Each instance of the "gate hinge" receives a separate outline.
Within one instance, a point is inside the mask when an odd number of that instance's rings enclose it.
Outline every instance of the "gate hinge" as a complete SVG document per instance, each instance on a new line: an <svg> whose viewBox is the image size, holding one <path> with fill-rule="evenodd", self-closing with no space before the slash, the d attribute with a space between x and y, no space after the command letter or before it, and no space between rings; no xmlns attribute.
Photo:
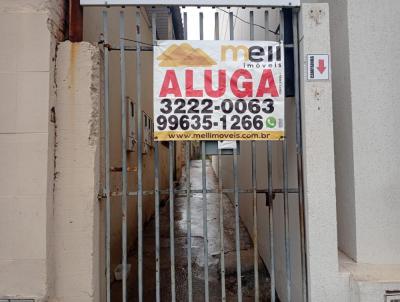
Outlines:
<svg viewBox="0 0 400 302"><path fill-rule="evenodd" d="M104 198L106 198L105 190L102 188L101 188L98 193L97 198L99 201Z"/></svg>
<svg viewBox="0 0 400 302"><path fill-rule="evenodd" d="M266 206L269 207L275 198L275 195L277 194L273 193L272 196L272 200L270 200L268 192L264 195L266 195Z"/></svg>
<svg viewBox="0 0 400 302"><path fill-rule="evenodd" d="M118 166L119 167L111 167L110 170L112 172L122 172L122 167ZM137 167L127 167L127 172L137 172Z"/></svg>

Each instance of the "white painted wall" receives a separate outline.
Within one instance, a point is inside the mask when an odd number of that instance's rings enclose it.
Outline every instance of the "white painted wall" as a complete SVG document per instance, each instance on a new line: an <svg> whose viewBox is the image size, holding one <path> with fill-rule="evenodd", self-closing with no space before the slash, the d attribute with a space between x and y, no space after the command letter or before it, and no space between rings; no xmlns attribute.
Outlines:
<svg viewBox="0 0 400 302"><path fill-rule="evenodd" d="M51 257L52 251L51 237L53 208L54 124L50 122L50 109L54 104L54 72L56 41L62 37L63 11L63 1L35 0L2 0L0 4L0 39L3 43L0 52L0 166L0 297L25 297L46 300L52 289L53 281Z"/></svg>
<svg viewBox="0 0 400 302"><path fill-rule="evenodd" d="M300 63L303 137L304 187L306 210L306 228L310 301L348 301L349 293L345 285L348 280L348 276L339 274L337 243L337 231L336 208L334 152L332 101L332 86L331 81L310 82L306 80L306 55L323 53L331 55L329 31L329 9L327 4L304 4L300 13L300 22L299 35L302 39L300 45Z"/></svg>
<svg viewBox="0 0 400 302"><path fill-rule="evenodd" d="M356 219L353 156L353 132L348 130L352 128L351 84L350 75L349 38L348 40L349 27L348 24L347 0L336 1L332 0L330 1L306 1L309 2L328 2L330 9L330 32L332 52L331 58L332 74L333 119L334 125L335 151L336 184L337 206L338 234L338 248L354 259L357 259Z"/></svg>
<svg viewBox="0 0 400 302"><path fill-rule="evenodd" d="M350 257L360 263L399 264L400 238L398 234L400 223L396 217L400 210L397 196L400 188L398 181L400 172L397 168L400 160L397 139L398 114L400 110L397 100L400 90L396 80L400 67L394 63L400 52L400 43L394 38L399 34L395 19L400 10L400 3L395 0L380 1L378 6L376 1L351 0L329 0L330 9L333 79L333 102L335 133L335 158L337 187L338 233L339 248Z"/></svg>
<svg viewBox="0 0 400 302"><path fill-rule="evenodd" d="M396 20L400 11L400 2L395 0L383 0L377 8L375 1L363 1L357 0L348 2L350 66L352 120L356 212L357 262L365 263L400 264L400 237L398 231L400 227L400 222L397 215L400 211L399 195L400 191L400 172L398 168L400 160L398 133L400 110L400 104L398 100L400 93L397 77L400 72L400 65L395 63L400 54L400 42L396 38L400 33Z"/></svg>
<svg viewBox="0 0 400 302"><path fill-rule="evenodd" d="M356 233L354 177L353 165L349 164L353 159L353 132L347 130L351 128L352 122L352 109L349 101L351 97L350 82L350 66L347 17L347 1L331 1L330 6L331 13L330 15L331 29L332 65L333 113L335 144L336 189L337 199L338 233L338 247L355 260L357 254L356 241Z"/></svg>

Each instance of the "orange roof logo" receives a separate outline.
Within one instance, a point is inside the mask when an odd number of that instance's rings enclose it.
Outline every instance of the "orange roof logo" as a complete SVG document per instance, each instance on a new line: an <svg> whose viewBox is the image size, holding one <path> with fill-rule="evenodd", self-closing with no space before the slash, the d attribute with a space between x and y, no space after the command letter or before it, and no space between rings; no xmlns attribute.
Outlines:
<svg viewBox="0 0 400 302"><path fill-rule="evenodd" d="M156 58L160 61L159 66L162 67L179 67L183 66L198 67L212 66L217 64L209 55L199 48L193 48L189 43L184 43L179 45L174 44L169 47L159 56Z"/></svg>

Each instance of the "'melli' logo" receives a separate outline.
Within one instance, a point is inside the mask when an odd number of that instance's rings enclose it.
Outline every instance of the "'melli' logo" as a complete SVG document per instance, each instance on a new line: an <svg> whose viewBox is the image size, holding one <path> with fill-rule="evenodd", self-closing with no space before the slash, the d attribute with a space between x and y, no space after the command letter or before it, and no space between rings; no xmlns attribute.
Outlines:
<svg viewBox="0 0 400 302"><path fill-rule="evenodd" d="M280 45L272 46L268 46L264 48L260 46L254 46L248 47L244 45L236 45L238 46L230 45L221 45L221 60L226 62L229 52L231 55L231 59L234 61L238 61L239 57L240 53L244 61L259 62L267 61L268 62L281 61L281 50ZM273 57L275 53L275 58Z"/></svg>
<svg viewBox="0 0 400 302"><path fill-rule="evenodd" d="M162 67L180 67L184 66L193 67L203 67L215 65L217 64L209 55L199 48L193 48L189 43L185 43L178 45L174 44L169 47L159 56L156 58L160 61L159 66Z"/></svg>

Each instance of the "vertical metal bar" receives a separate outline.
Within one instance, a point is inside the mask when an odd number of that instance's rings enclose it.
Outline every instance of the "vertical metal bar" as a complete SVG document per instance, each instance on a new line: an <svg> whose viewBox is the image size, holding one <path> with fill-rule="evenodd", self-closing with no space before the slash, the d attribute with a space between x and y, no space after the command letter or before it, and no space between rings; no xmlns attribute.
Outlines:
<svg viewBox="0 0 400 302"><path fill-rule="evenodd" d="M215 12L215 21L214 34L214 38L215 40L219 40L219 13L217 12Z"/></svg>
<svg viewBox="0 0 400 302"><path fill-rule="evenodd" d="M241 269L240 245L240 208L239 199L238 176L238 168L237 166L238 162L237 145L233 152L233 159L234 181L234 192L235 214L235 238L236 250L237 284L238 289L237 296L238 297L237 301L240 302L242 301L242 292ZM233 12L229 12L229 16L230 41L234 39Z"/></svg>
<svg viewBox="0 0 400 302"><path fill-rule="evenodd" d="M250 40L254 40L254 12L252 11L249 12L250 22Z"/></svg>
<svg viewBox="0 0 400 302"><path fill-rule="evenodd" d="M109 50L107 46L108 42L108 13L105 9L103 12L103 20L104 50L104 118L105 140L105 190L106 197L105 220L105 253L106 289L106 302L111 302L111 276L110 269L111 271L110 255L111 237L110 224L110 145L109 147L110 141L109 114Z"/></svg>
<svg viewBox="0 0 400 302"><path fill-rule="evenodd" d="M259 285L258 262L258 240L257 217L257 195L256 191L257 187L256 172L256 142L252 140L251 145L251 149L252 157L251 155L252 165L252 178L253 200L253 235L254 249L253 247L254 255L254 271L255 293L255 301L259 301ZM254 12L250 10L250 40L254 40Z"/></svg>
<svg viewBox="0 0 400 302"><path fill-rule="evenodd" d="M206 176L206 148L205 141L201 141L202 151L202 186L203 206L202 204L203 212L203 229L204 251L204 279L205 291L204 293L205 297L205 301L208 302L209 300L209 295L208 272L208 238L207 215L207 199Z"/></svg>
<svg viewBox="0 0 400 302"><path fill-rule="evenodd" d="M120 61L121 83L121 128L121 134L122 132L121 141L122 165L122 293L123 297L122 298L123 302L127 302L127 165L126 142L126 95L125 88L126 84L125 55L125 21L124 12L120 10Z"/></svg>
<svg viewBox="0 0 400 302"><path fill-rule="evenodd" d="M167 26L167 36L169 40L172 40L174 36L173 29L172 13L170 8L168 9Z"/></svg>
<svg viewBox="0 0 400 302"><path fill-rule="evenodd" d="M142 144L143 140L142 121L141 96L141 27L141 20L140 7L136 12L136 81L137 102L138 140L138 169L137 167L138 187L137 197L138 207L137 209L138 213L138 294L139 302L143 302L143 216L143 200L142 177Z"/></svg>
<svg viewBox="0 0 400 302"><path fill-rule="evenodd" d="M191 143L186 141L186 151L185 149L186 155L186 180L187 202L187 213L186 217L187 221L187 257L188 265L187 263L188 275L188 301L190 302L193 300L192 287L193 289L192 282L192 252L191 248L192 246L191 223L191 203L190 199L191 195L190 188L190 153ZM187 12L184 12L184 39L187 40L188 38L188 33Z"/></svg>
<svg viewBox="0 0 400 302"><path fill-rule="evenodd" d="M241 272L241 268L240 237L240 208L239 199L238 176L238 160L237 147L233 151L234 155L233 156L234 183L234 193L235 215L235 240L236 248L237 280L237 284L238 290L237 294L238 298L237 300L240 302L242 301L242 289Z"/></svg>
<svg viewBox="0 0 400 302"><path fill-rule="evenodd" d="M256 143L254 140L251 147L252 149L252 173L253 195L253 230L254 252L254 264L255 286L255 301L259 301L259 284L258 263L258 233L257 224L258 226L257 219L257 195L256 191L257 187L256 172ZM254 41L254 13L252 10L250 13L250 39Z"/></svg>
<svg viewBox="0 0 400 302"><path fill-rule="evenodd" d="M293 15L293 30L294 52L295 87L296 118L296 139L298 184L299 196L298 194L299 206L299 212L301 244L301 256L302 278L302 285L303 301L308 302L308 278L307 267L306 236L305 207L304 202L303 179L302 143L301 116L300 82L299 63L299 50L298 27L298 11L293 10L292 17Z"/></svg>
<svg viewBox="0 0 400 302"><path fill-rule="evenodd" d="M223 302L226 301L226 296L225 273L225 260L224 231L224 206L223 202L224 200L223 187L222 182L223 184L222 167L222 157L221 159L222 153L220 148L218 151L218 180L219 202L219 220L220 242L220 264L221 286L221 299ZM219 13L215 11L215 40L219 40Z"/></svg>
<svg viewBox="0 0 400 302"><path fill-rule="evenodd" d="M156 302L160 302L160 210L159 206L160 196L159 189L160 191L159 182L159 141L154 142L155 150L154 158L155 180L155 239L156 275ZM156 45L157 35L156 23L157 17L156 13L152 13L152 35L153 45Z"/></svg>
<svg viewBox="0 0 400 302"><path fill-rule="evenodd" d="M203 40L204 39L203 24L203 18L204 20L203 14L201 11L199 14L199 20L200 36L200 40Z"/></svg>
<svg viewBox="0 0 400 302"><path fill-rule="evenodd" d="M222 164L221 157L222 155L221 150L218 150L218 179L219 201L219 217L220 239L220 258L221 292L221 300L226 302L226 296L225 273L225 259L224 254L225 256L224 235L224 206L223 202L224 198L223 188L222 181L223 183L222 168Z"/></svg>
<svg viewBox="0 0 400 302"><path fill-rule="evenodd" d="M267 150L268 164L267 168L268 180L268 202L269 224L269 240L270 262L270 283L271 301L275 302L275 266L274 243L274 230L273 207L273 194L272 171L272 142L268 140L267 145ZM268 42L269 38L269 13L266 9L264 18L265 18L265 38Z"/></svg>
<svg viewBox="0 0 400 302"><path fill-rule="evenodd" d="M188 38L188 30L187 26L188 28L187 16L187 12L184 12L184 39L187 40Z"/></svg>
<svg viewBox="0 0 400 302"><path fill-rule="evenodd" d="M233 16L234 18L233 12L229 12L229 28L230 36L230 40L233 40L234 38L234 31Z"/></svg>
<svg viewBox="0 0 400 302"><path fill-rule="evenodd" d="M174 302L176 301L175 270L175 247L174 224L174 183L175 161L175 144L172 140L169 143L169 199L170 197L169 204L170 226L170 256L171 290L171 301ZM172 39L173 34L172 15L170 11L168 14L168 39Z"/></svg>
<svg viewBox="0 0 400 302"><path fill-rule="evenodd" d="M274 236L273 205L273 194L272 189L273 191L272 176L272 144L269 140L267 143L268 167L267 166L268 180L268 201L269 223L269 232L270 254L270 280L271 302L275 302L275 267L274 244Z"/></svg>
<svg viewBox="0 0 400 302"><path fill-rule="evenodd" d="M254 253L254 267L255 297L255 301L259 301L259 285L258 262L258 241L257 218L257 196L256 189L257 185L256 174L256 145L255 141L251 141L252 161L252 169L253 203L253 231Z"/></svg>
<svg viewBox="0 0 400 302"><path fill-rule="evenodd" d="M204 279L205 291L204 293L205 297L205 301L208 302L209 300L209 282L208 278L209 273L208 268L208 237L207 214L207 198L206 175L206 142L202 140L202 182L203 204L203 222L204 256ZM203 13L200 11L199 17L200 40L204 40L203 23Z"/></svg>
<svg viewBox="0 0 400 302"><path fill-rule="evenodd" d="M287 142L286 137L282 144L283 168L283 182L284 196L283 194L284 200L284 223L285 241L284 239L285 245L285 260L286 284L287 300L291 302L291 276L290 241L290 236L289 213L288 190L288 159Z"/></svg>
<svg viewBox="0 0 400 302"><path fill-rule="evenodd" d="M156 251L155 249L156 261L156 302L160 302L160 214L159 201L160 196L159 177L159 144L158 140L155 144L154 164L155 166L155 233L156 231L155 238L155 245Z"/></svg>
<svg viewBox="0 0 400 302"><path fill-rule="evenodd" d="M188 276L188 301L191 302L192 300L192 254L191 249L192 245L191 234L191 203L190 199L191 195L190 170L190 153L191 143L186 141L185 155L186 167L186 191L187 197L186 195L187 210L186 214L187 224L187 258L188 264L187 262Z"/></svg>
<svg viewBox="0 0 400 302"><path fill-rule="evenodd" d="M170 227L170 253L171 287L171 301L176 302L175 279L175 252L174 219L174 173L175 159L174 148L175 150L174 142L170 141L169 144L169 205Z"/></svg>
<svg viewBox="0 0 400 302"><path fill-rule="evenodd" d="M284 195L283 193L284 203L284 234L285 256L285 263L286 285L286 290L287 300L291 302L291 276L290 245L290 236L289 213L288 186L288 149L286 136L282 143L282 152L283 174L283 187ZM285 50L285 37L284 14L282 9L280 12L280 36L282 45L281 46L282 60L284 69L285 56L284 58ZM285 120L285 132L286 130L286 118Z"/></svg>
<svg viewBox="0 0 400 302"><path fill-rule="evenodd" d="M264 19L265 35L265 40L268 41L269 41L270 36L269 31L269 11L267 10L265 10L264 15Z"/></svg>
<svg viewBox="0 0 400 302"><path fill-rule="evenodd" d="M190 180L190 154L191 144L190 142L186 142L186 172L187 206L187 213L186 217L187 221L187 257L188 265L187 263L188 275L188 302L192 302L193 298L192 289L192 252L191 248L192 246L191 223L191 203L190 199L191 195L190 188L191 185ZM184 39L187 40L188 38L188 33L187 12L184 12Z"/></svg>
<svg viewBox="0 0 400 302"><path fill-rule="evenodd" d="M284 196L283 194L284 200L284 221L285 227L284 225L285 239L285 261L286 283L287 301L291 301L291 264L290 237L289 210L288 193L288 159L287 142L286 137L282 144L283 149L282 153L283 159L283 182Z"/></svg>
<svg viewBox="0 0 400 302"><path fill-rule="evenodd" d="M291 301L291 264L290 253L291 255L290 248L290 233L289 214L288 191L288 158L287 143L286 139L282 143L283 152L282 150L283 161L283 182L284 196L283 194L284 200L284 221L285 241L284 239L285 245L285 257L286 287L287 297L288 301Z"/></svg>

